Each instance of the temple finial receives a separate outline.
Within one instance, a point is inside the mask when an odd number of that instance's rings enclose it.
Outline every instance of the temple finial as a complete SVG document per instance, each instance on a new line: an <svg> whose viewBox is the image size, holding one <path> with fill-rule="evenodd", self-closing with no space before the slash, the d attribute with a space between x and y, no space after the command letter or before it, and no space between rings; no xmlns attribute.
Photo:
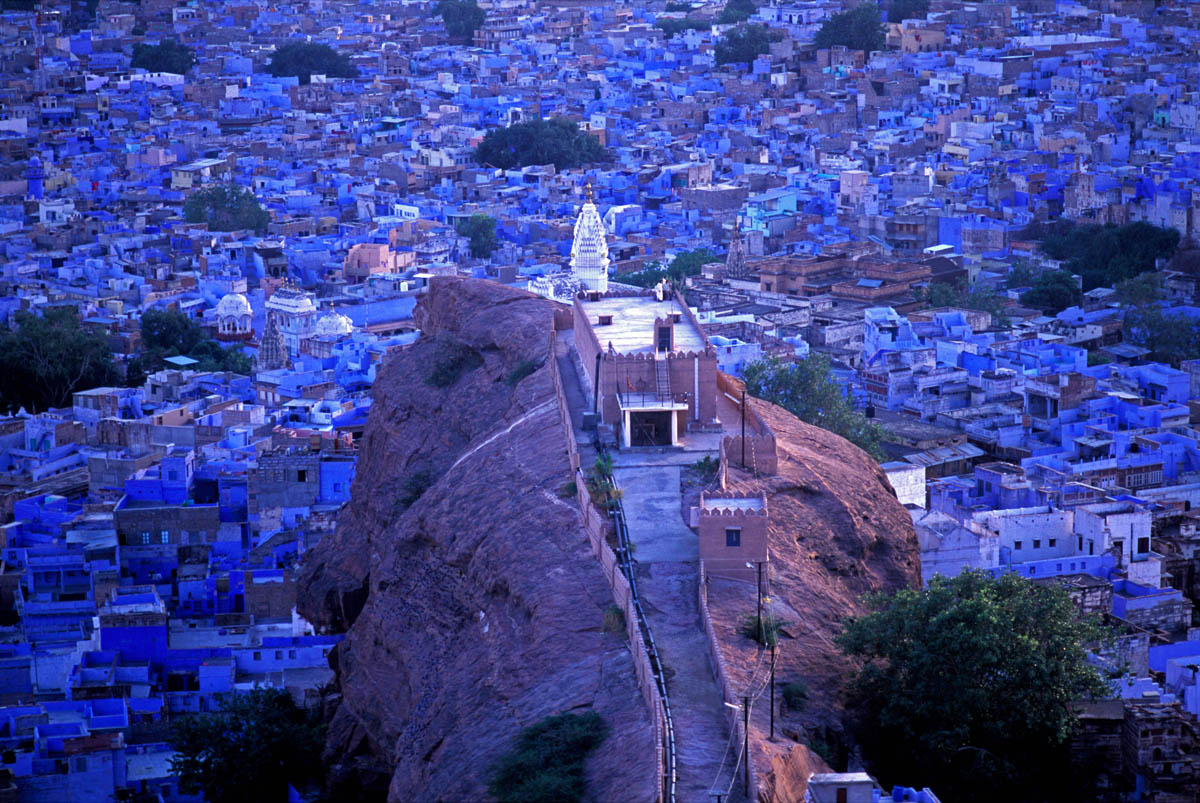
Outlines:
<svg viewBox="0 0 1200 803"><path fill-rule="evenodd" d="M585 189L587 202L592 204L593 200L593 189L590 180L589 180L586 185Z"/></svg>

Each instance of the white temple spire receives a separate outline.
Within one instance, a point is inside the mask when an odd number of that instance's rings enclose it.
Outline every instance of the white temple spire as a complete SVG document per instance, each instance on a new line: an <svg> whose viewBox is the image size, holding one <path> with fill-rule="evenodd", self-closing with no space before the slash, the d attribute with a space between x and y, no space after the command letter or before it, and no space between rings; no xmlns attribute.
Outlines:
<svg viewBox="0 0 1200 803"><path fill-rule="evenodd" d="M607 243L607 233L600 216L593 202L590 182L587 186L587 198L581 209L575 225L571 252L570 267L572 274L585 285L588 290L603 293L607 292L609 261Z"/></svg>

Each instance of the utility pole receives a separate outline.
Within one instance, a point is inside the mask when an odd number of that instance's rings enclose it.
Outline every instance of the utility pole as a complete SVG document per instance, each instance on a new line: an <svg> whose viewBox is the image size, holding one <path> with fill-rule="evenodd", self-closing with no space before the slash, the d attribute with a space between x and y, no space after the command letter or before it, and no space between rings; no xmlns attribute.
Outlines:
<svg viewBox="0 0 1200 803"><path fill-rule="evenodd" d="M749 715L749 696L743 696L744 734L743 756L744 758L744 787L747 800L749 800L749 770L750 758L748 753Z"/></svg>
<svg viewBox="0 0 1200 803"><path fill-rule="evenodd" d="M771 648L772 650L770 679L770 739L774 741L775 696L775 675L776 653L776 644L773 640Z"/></svg>
<svg viewBox="0 0 1200 803"><path fill-rule="evenodd" d="M757 623L760 633L761 638L765 641L767 637L765 624L762 617L762 603L763 599L762 588L762 575L763 563L759 560L757 563Z"/></svg>
<svg viewBox="0 0 1200 803"><path fill-rule="evenodd" d="M745 452L746 446L746 393L743 388L741 403L741 464L744 469L746 466Z"/></svg>

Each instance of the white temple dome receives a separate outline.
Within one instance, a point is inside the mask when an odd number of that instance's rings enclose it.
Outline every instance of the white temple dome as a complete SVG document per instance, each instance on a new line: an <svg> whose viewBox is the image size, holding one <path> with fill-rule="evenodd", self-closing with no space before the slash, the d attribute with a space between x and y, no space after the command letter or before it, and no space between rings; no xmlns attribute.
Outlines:
<svg viewBox="0 0 1200 803"><path fill-rule="evenodd" d="M347 316L332 311L319 318L316 324L314 335L318 337L338 337L351 334L354 328L352 320Z"/></svg>
<svg viewBox="0 0 1200 803"><path fill-rule="evenodd" d="M587 201L581 207L580 214L575 224L573 241L571 250L570 267L572 274L590 290L603 293L607 291L609 260L607 244L607 232L598 211L591 198L591 189L589 184Z"/></svg>
<svg viewBox="0 0 1200 803"><path fill-rule="evenodd" d="M218 317L230 317L251 316L252 312L250 304L245 296L240 293L229 293L221 298L216 308L216 313Z"/></svg>
<svg viewBox="0 0 1200 803"><path fill-rule="evenodd" d="M316 312L316 308L311 298L306 292L290 285L283 285L275 290L267 300L266 304L268 308L276 310L285 314L296 315L312 314Z"/></svg>

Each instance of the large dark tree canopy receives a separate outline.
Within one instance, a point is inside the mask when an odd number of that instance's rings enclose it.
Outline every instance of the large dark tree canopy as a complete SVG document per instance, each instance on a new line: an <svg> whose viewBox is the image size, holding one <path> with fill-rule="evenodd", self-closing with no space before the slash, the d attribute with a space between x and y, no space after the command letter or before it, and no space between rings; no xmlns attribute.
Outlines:
<svg viewBox="0 0 1200 803"><path fill-rule="evenodd" d="M1157 226L1142 221L1121 226L1111 225L1080 225L1064 220L1053 223L1044 234L1040 247L1048 257L1063 261L1066 270L1082 277L1084 292L1099 287L1109 287L1155 268L1156 260L1160 258L1170 258L1175 252L1181 236L1176 230Z"/></svg>
<svg viewBox="0 0 1200 803"><path fill-rule="evenodd" d="M2 333L0 338L0 408L12 412L24 406L30 412L71 405L73 393L95 387L119 384L119 379L105 337L82 328L75 310L67 308L46 309L42 316L18 312L16 328Z"/></svg>
<svg viewBox="0 0 1200 803"><path fill-rule="evenodd" d="M332 48L323 44L299 41L291 41L278 48L273 55L266 69L270 74L277 77L298 77L301 84L308 84L313 74L324 75L329 77L350 78L358 77L358 71L345 55L340 54Z"/></svg>
<svg viewBox="0 0 1200 803"><path fill-rule="evenodd" d="M1031 288L1021 295L1021 302L1029 307L1041 309L1051 314L1055 314L1070 306L1077 304L1083 299L1075 278L1070 272L1061 270L1043 271L1037 276Z"/></svg>
<svg viewBox="0 0 1200 803"><path fill-rule="evenodd" d="M1074 603L1062 587L1037 583L1008 572L997 579L981 571L968 571L950 579L937 575L927 588L868 598L873 612L849 622L838 640L843 651L864 662L849 686L848 701L871 767L885 784L913 779L948 800L1001 801L1071 800L1072 789L1056 788L1055 779L1063 779L1077 791L1083 785L1062 770L1064 743L1077 725L1073 704L1080 700L1112 697L1112 690L1087 659L1089 644L1108 635L1097 620L1079 618Z"/></svg>
<svg viewBox="0 0 1200 803"><path fill-rule="evenodd" d="M434 7L434 14L441 17L448 34L452 37L459 39L470 40L473 36L475 31L483 25L486 15L474 0L441 0Z"/></svg>
<svg viewBox="0 0 1200 803"><path fill-rule="evenodd" d="M195 191L185 201L183 209L185 218L189 223L206 223L211 231L233 231L249 229L261 234L266 231L270 218L266 210L262 208L253 192L249 189L232 184L225 184L205 187Z"/></svg>
<svg viewBox="0 0 1200 803"><path fill-rule="evenodd" d="M468 237L471 257L487 259L497 247L496 220L488 215L480 214L473 214L468 218L459 222L455 230L460 236Z"/></svg>
<svg viewBox="0 0 1200 803"><path fill-rule="evenodd" d="M718 17L718 22L724 24L735 24L743 22L750 18L754 14L757 9L756 4L753 0L728 0Z"/></svg>
<svg viewBox="0 0 1200 803"><path fill-rule="evenodd" d="M758 56L768 54L773 35L764 25L744 24L738 26L729 32L715 45L715 61L721 65L732 63L752 63Z"/></svg>
<svg viewBox="0 0 1200 803"><path fill-rule="evenodd" d="M882 24L879 8L871 3L864 3L851 10L836 14L824 22L816 35L815 41L817 48L828 48L838 45L844 46L851 50L875 51L883 49L885 41L885 30Z"/></svg>
<svg viewBox="0 0 1200 803"><path fill-rule="evenodd" d="M892 0L887 10L888 22L899 23L906 19L924 18L929 9L929 0Z"/></svg>
<svg viewBox="0 0 1200 803"><path fill-rule="evenodd" d="M602 161L606 158L605 150L598 140L579 128L576 123L566 118L555 117L516 123L506 128L490 130L476 150L476 160L481 163L504 169L521 166L552 164L559 170L578 167L584 164Z"/></svg>
<svg viewBox="0 0 1200 803"><path fill-rule="evenodd" d="M185 75L195 62L193 53L189 48L173 40L164 40L158 45L135 44L131 64L132 68L140 68L152 72L164 72Z"/></svg>
<svg viewBox="0 0 1200 803"><path fill-rule="evenodd" d="M237 801L271 801L287 799L289 784L299 789L320 778L324 730L318 711L304 711L294 703L289 692L281 688L257 688L247 693L220 695L221 711L214 713L185 716L175 723L172 744L177 752L171 763L173 771L179 776L181 788L189 792L201 792L209 803L233 803Z"/></svg>
<svg viewBox="0 0 1200 803"><path fill-rule="evenodd" d="M230 371L248 376L253 370L249 357L237 347L225 347L216 341L207 338L204 329L186 316L169 310L151 309L141 316L140 329L144 351L143 357L136 367L141 370L162 368L164 357L184 355L200 361L195 370L208 371Z"/></svg>

